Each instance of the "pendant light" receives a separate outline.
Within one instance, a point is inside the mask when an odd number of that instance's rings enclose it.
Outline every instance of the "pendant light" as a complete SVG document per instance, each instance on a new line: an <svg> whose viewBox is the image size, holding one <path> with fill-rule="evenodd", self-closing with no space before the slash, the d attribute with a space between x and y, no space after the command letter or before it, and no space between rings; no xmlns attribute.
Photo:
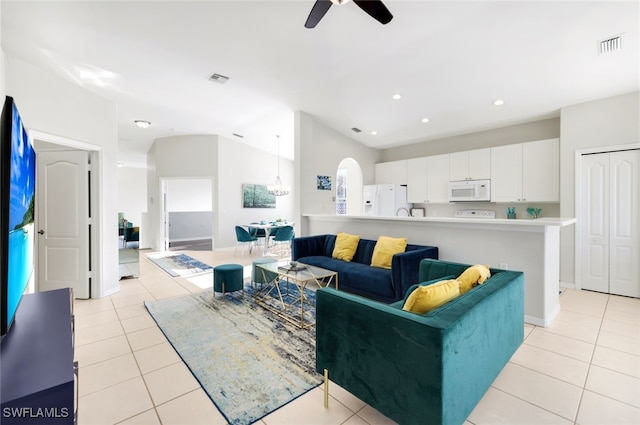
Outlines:
<svg viewBox="0 0 640 425"><path fill-rule="evenodd" d="M267 189L270 194L277 196L281 196L288 195L290 191L290 186L283 186L279 173L280 175L280 138L277 134L278 146L278 171L276 181L274 185L267 185Z"/></svg>

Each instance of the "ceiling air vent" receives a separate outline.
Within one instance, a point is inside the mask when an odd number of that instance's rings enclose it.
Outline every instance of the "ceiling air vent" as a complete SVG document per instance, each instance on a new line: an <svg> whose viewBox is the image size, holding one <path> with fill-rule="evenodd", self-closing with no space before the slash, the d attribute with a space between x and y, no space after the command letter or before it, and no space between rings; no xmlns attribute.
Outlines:
<svg viewBox="0 0 640 425"><path fill-rule="evenodd" d="M360 128L354 127L352 128L351 129L351 130L357 133L359 133L363 130L358 129Z"/></svg>
<svg viewBox="0 0 640 425"><path fill-rule="evenodd" d="M208 77L208 80L219 83L220 84L225 84L229 79L229 77L220 74L214 73Z"/></svg>
<svg viewBox="0 0 640 425"><path fill-rule="evenodd" d="M621 50L622 46L622 36L617 36L610 38L606 39L599 42L599 55L610 53L616 51Z"/></svg>
<svg viewBox="0 0 640 425"><path fill-rule="evenodd" d="M244 136L240 134L236 133L232 133L233 136L240 138L244 138Z"/></svg>

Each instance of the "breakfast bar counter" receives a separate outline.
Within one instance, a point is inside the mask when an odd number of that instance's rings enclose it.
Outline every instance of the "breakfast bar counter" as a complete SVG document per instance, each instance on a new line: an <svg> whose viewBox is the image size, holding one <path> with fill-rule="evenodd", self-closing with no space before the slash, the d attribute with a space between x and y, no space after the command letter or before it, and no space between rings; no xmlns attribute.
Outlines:
<svg viewBox="0 0 640 425"><path fill-rule="evenodd" d="M485 264L497 268L523 271L525 279L525 322L542 327L549 326L560 311L559 295L560 279L560 233L562 227L573 225L577 219L568 218L508 219L439 217L388 217L366 216L342 216L327 214L303 214L301 225L302 235L344 232L359 235L364 238L375 239L381 235L407 238L409 243L438 246L440 259L464 263Z"/></svg>

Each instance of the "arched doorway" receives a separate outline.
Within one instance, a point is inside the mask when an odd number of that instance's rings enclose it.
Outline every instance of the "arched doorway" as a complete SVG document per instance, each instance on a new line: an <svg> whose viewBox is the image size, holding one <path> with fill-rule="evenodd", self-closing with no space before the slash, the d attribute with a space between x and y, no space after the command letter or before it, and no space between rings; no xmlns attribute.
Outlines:
<svg viewBox="0 0 640 425"><path fill-rule="evenodd" d="M358 162L352 158L345 158L339 163L336 175L336 215L361 215L362 211L362 191L363 187L362 178L362 171Z"/></svg>

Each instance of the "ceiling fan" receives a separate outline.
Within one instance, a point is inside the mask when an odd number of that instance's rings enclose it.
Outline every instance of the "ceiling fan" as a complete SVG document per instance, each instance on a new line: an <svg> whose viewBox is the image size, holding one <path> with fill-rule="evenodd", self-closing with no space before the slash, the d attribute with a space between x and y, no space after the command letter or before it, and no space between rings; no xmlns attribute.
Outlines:
<svg viewBox="0 0 640 425"><path fill-rule="evenodd" d="M381 0L353 0L355 4L372 17L381 23L386 24L392 20L393 16L386 7ZM348 2L350 0L316 0L316 1L309 15L305 24L305 28L314 28L324 16L332 5L333 4L342 5Z"/></svg>

